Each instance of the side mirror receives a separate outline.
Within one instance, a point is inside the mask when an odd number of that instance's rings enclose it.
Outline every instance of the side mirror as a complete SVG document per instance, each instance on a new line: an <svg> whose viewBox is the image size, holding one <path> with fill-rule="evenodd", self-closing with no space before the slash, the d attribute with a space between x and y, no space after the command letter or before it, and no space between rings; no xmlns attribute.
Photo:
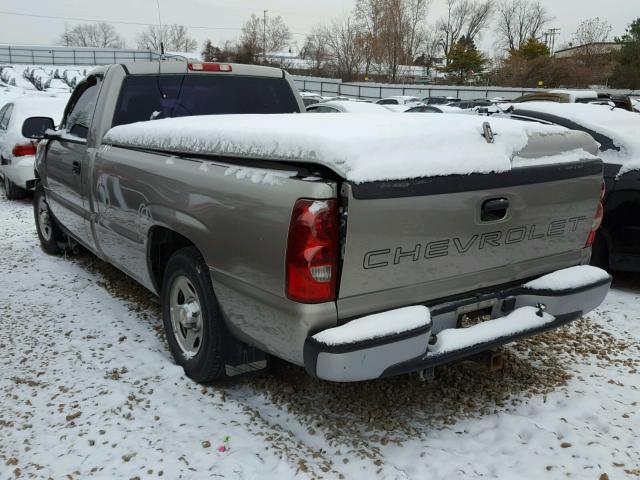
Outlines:
<svg viewBox="0 0 640 480"><path fill-rule="evenodd" d="M54 120L48 117L29 117L23 122L22 129L22 135L27 138L36 140L40 140L46 137L45 132L48 130L53 130L55 127Z"/></svg>

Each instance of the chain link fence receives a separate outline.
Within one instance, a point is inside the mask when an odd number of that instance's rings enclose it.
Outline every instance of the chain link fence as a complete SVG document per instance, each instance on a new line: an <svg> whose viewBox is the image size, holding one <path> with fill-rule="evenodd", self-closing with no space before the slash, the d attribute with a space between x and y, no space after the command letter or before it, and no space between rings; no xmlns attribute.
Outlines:
<svg viewBox="0 0 640 480"><path fill-rule="evenodd" d="M34 46L25 46L2 44L0 48L0 64L69 65L100 65L116 63L123 63L158 60L161 56L157 52L138 50L115 49L105 48L81 48ZM175 55L166 55L165 58L181 60L185 58Z"/></svg>
<svg viewBox="0 0 640 480"><path fill-rule="evenodd" d="M499 87L491 86L465 86L461 87L453 86L427 85L398 85L355 83L344 83L340 80L295 76L294 80L299 90L315 93L325 96L342 96L353 97L368 100L375 100L392 96L414 96L420 98L442 96L459 98L463 100L502 98L506 100L511 100L528 93L544 91L544 89ZM614 94L625 94L640 99L640 91L604 89L599 91Z"/></svg>

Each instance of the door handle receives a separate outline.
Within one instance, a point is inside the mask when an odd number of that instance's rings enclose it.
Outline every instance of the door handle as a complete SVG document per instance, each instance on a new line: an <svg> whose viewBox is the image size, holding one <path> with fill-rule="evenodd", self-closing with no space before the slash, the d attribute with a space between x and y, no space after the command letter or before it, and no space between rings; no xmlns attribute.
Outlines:
<svg viewBox="0 0 640 480"><path fill-rule="evenodd" d="M504 219L507 215L509 206L509 200L506 198L498 198L494 199L487 200L482 204L481 211L481 221L486 222L496 221Z"/></svg>
<svg viewBox="0 0 640 480"><path fill-rule="evenodd" d="M72 164L72 172L75 174L79 175L81 172L81 165L79 161L74 161Z"/></svg>

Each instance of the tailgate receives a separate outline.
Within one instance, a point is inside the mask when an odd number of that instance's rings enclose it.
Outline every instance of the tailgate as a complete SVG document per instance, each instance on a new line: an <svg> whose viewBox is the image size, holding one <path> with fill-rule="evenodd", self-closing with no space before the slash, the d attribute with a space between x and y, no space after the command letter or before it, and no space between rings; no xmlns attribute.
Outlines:
<svg viewBox="0 0 640 480"><path fill-rule="evenodd" d="M602 162L597 160L553 165L519 168L500 174L485 174L344 185L343 194L348 214L338 305L340 318L412 303L429 301L514 281L587 261L589 252L584 249L599 200L602 180Z"/></svg>

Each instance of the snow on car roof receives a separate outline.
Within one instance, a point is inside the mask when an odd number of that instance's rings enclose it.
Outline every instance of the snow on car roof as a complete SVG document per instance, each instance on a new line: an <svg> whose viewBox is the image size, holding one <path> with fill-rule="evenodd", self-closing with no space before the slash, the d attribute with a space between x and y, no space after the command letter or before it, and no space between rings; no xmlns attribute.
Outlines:
<svg viewBox="0 0 640 480"><path fill-rule="evenodd" d="M41 96L24 96L10 101L14 106L11 117L10 124L10 129L21 131L22 124L25 119L29 117L36 116L49 117L53 119L56 125L60 123L66 105L69 98L70 94L53 97Z"/></svg>
<svg viewBox="0 0 640 480"><path fill-rule="evenodd" d="M383 104L379 106L381 106L387 110L392 112L401 113L405 112L410 109L419 106L424 106L424 104L420 103L417 103L413 104L399 104L401 105L393 104Z"/></svg>
<svg viewBox="0 0 640 480"><path fill-rule="evenodd" d="M552 102L528 102L524 104L512 104L516 110L526 110L553 115L568 119L577 124L611 138L616 146L620 147L620 151L610 150L601 153L602 158L613 163L634 164L634 169L640 168L640 116L636 113L617 108L613 109L608 106L590 104L574 103L565 104Z"/></svg>
<svg viewBox="0 0 640 480"><path fill-rule="evenodd" d="M194 116L142 122L114 127L105 136L104 143L119 146L129 146L185 154L199 154L321 164L344 178L357 183L371 181L404 179L459 174L502 172L511 170L513 158L528 145L530 137L563 137L564 145L571 145L570 138L587 136L561 127L499 119L490 119L496 142L488 143L483 135L483 124L487 118L461 115L440 115L435 122L432 115L361 115L345 113L338 115L300 114ZM545 152L541 164L575 161L577 152L582 158L596 158L575 146L569 160L566 150Z"/></svg>
<svg viewBox="0 0 640 480"><path fill-rule="evenodd" d="M299 91L300 96L304 98L304 97L313 98L324 98L319 94L311 92L305 91Z"/></svg>
<svg viewBox="0 0 640 480"><path fill-rule="evenodd" d="M417 99L417 97L413 96L402 95L398 96L391 96L383 98L383 100L386 99L399 99L406 100Z"/></svg>
<svg viewBox="0 0 640 480"><path fill-rule="evenodd" d="M451 105L436 105L432 107L437 108L443 112L444 113L455 113L453 114L467 113L462 109L458 107Z"/></svg>
<svg viewBox="0 0 640 480"><path fill-rule="evenodd" d="M575 102L579 99L597 99L598 95L596 91L590 90L582 90L560 89L550 90L548 93L555 94L565 94L569 96L571 102Z"/></svg>

